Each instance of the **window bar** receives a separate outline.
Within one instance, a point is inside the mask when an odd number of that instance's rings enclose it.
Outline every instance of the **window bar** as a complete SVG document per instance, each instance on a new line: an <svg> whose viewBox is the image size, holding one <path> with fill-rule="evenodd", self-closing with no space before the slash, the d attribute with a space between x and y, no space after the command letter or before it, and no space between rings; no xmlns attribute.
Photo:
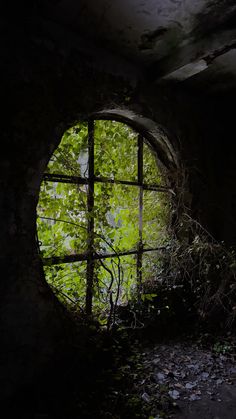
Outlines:
<svg viewBox="0 0 236 419"><path fill-rule="evenodd" d="M45 173L43 176L43 180L46 182L64 183L75 184L88 184L88 180L89 179L78 176L75 176L59 174L49 173Z"/></svg>
<svg viewBox="0 0 236 419"><path fill-rule="evenodd" d="M80 176L74 176L55 174L45 173L43 176L43 180L47 182L53 182L77 184L88 184L88 178L78 177ZM139 187L140 186L139 182L132 181L116 180L103 177L98 177L94 176L94 181L96 182L114 184L121 184L129 186L135 186ZM159 192L173 192L169 187L155 184L147 184L143 183L143 190L151 190Z"/></svg>
<svg viewBox="0 0 236 419"><path fill-rule="evenodd" d="M77 254L60 256L56 256L45 258L42 259L45 266L57 265L58 264L70 263L88 260L88 253L80 253L82 254ZM137 255L138 254L138 250L130 250L128 251L121 252L102 254L104 253L94 253L93 255L93 259L96 260L109 258L115 258L121 256L133 255ZM142 253L158 251L157 252L168 250L166 246L158 246L160 247L150 248L142 248Z"/></svg>
<svg viewBox="0 0 236 419"><path fill-rule="evenodd" d="M86 314L91 316L92 312L93 286L94 264L93 251L94 253L94 217L93 213L94 207L94 121L89 119L88 124L88 161L89 165L88 172L89 175L88 180L87 205L88 211L88 225L87 229L88 235L88 246L87 269L86 274L87 278L86 299Z"/></svg>
<svg viewBox="0 0 236 419"><path fill-rule="evenodd" d="M142 240L143 220L143 138L140 134L138 137L138 172L139 194L139 240L138 244L137 261L137 285L138 297L138 301L140 301L141 294L142 276L142 260L143 244Z"/></svg>

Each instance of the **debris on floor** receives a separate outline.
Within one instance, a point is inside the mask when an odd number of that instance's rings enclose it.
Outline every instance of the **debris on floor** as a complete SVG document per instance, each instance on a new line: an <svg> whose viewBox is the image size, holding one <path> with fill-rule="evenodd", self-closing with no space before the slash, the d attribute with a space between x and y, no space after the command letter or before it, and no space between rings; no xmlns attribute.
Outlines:
<svg viewBox="0 0 236 419"><path fill-rule="evenodd" d="M185 418L184 411L198 402L198 411L199 409L199 401L204 400L204 406L209 402L212 406L226 403L224 397L225 389L231 386L235 401L233 400L235 413L231 412L229 419L236 418L236 371L235 354L230 351L227 353L221 353L217 347L208 349L202 348L197 343L182 343L157 344L144 346L141 353L137 349L136 355L131 357L128 364L122 369L128 371L130 378L132 375L136 395L140 398L143 406L143 415L133 417L140 417L149 419L166 418ZM210 419L218 416L210 415L203 418ZM226 419L228 416L222 416L222 419ZM192 416L185 416L189 419Z"/></svg>

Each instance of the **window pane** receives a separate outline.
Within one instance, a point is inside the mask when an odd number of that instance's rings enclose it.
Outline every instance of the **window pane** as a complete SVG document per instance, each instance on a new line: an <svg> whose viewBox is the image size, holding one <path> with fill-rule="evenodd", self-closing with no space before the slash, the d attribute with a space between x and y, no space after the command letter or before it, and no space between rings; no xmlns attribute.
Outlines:
<svg viewBox="0 0 236 419"><path fill-rule="evenodd" d="M156 154L152 148L144 142L143 147L143 175L144 183L149 184L156 184L160 185L161 183L160 171L157 165L157 159Z"/></svg>
<svg viewBox="0 0 236 419"><path fill-rule="evenodd" d="M95 276L96 276L94 283L94 297L93 306L96 313L99 314L103 313L104 319L107 319L112 306L124 304L135 294L136 284L136 255L125 256L105 259L96 262Z"/></svg>
<svg viewBox="0 0 236 419"><path fill-rule="evenodd" d="M38 236L39 240L42 244L41 249L43 257L59 256L67 254L74 254L86 251L87 236L87 209L86 204L87 200L86 189L87 185L75 185L50 182L43 182L41 186L40 197L37 210L38 212Z"/></svg>
<svg viewBox="0 0 236 419"><path fill-rule="evenodd" d="M130 128L126 125L115 121L101 121L95 121L95 176L106 177L112 179L132 181L137 181L137 134Z"/></svg>
<svg viewBox="0 0 236 419"><path fill-rule="evenodd" d="M164 209L165 203L165 194L160 193L153 191L148 191L144 190L143 193L143 239L144 247L156 247L165 242L167 235L166 228L166 224L167 210Z"/></svg>
<svg viewBox="0 0 236 419"><path fill-rule="evenodd" d="M76 263L65 264L61 264L50 266L45 266L44 270L47 281L50 285L55 293L61 301L71 304L76 304L76 307L84 307L85 303L86 289L86 262L74 262Z"/></svg>
<svg viewBox="0 0 236 419"><path fill-rule="evenodd" d="M142 260L142 283L146 282L151 285L150 286L150 287L156 283L159 274L162 266L162 256L162 252L160 251L153 251L151 252L147 252L143 253ZM147 289L147 283L146 285L145 289L146 287Z"/></svg>
<svg viewBox="0 0 236 419"><path fill-rule="evenodd" d="M66 131L63 136L59 146L53 154L49 162L46 172L74 176L79 176L86 177L88 170L88 138L87 123L81 123Z"/></svg>
<svg viewBox="0 0 236 419"><path fill-rule="evenodd" d="M97 183L95 185L95 206L94 210L95 222L95 240L96 248L106 253L114 253L114 249L117 251L136 249L138 240L138 187L132 186Z"/></svg>

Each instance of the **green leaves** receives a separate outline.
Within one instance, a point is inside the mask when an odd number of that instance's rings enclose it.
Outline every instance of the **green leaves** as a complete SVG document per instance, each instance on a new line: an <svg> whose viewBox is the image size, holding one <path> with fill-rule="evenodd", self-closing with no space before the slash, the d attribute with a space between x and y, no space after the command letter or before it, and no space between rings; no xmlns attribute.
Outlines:
<svg viewBox="0 0 236 419"><path fill-rule="evenodd" d="M106 177L119 180L137 181L137 134L130 128L128 126L118 122L112 121L96 121L95 126L95 175L97 176Z"/></svg>
<svg viewBox="0 0 236 419"><path fill-rule="evenodd" d="M86 192L80 186L61 183L44 182L41 187L41 191L38 206L38 235L39 239L42 243L44 253L44 257L55 255L70 254L81 252L86 250L87 222L86 205Z"/></svg>
<svg viewBox="0 0 236 419"><path fill-rule="evenodd" d="M168 204L166 195L162 193L158 193L154 191L148 191L144 190L143 195L143 240L145 247L156 247L163 244L166 239L166 229L169 211L168 210Z"/></svg>
<svg viewBox="0 0 236 419"><path fill-rule="evenodd" d="M88 154L87 139L88 135L86 123L81 123L71 128L63 135L60 145L53 154L49 162L46 172L51 173L68 175L75 176L84 176L87 171L88 160L87 156Z"/></svg>
<svg viewBox="0 0 236 419"><path fill-rule="evenodd" d="M145 293L147 294L143 294L141 295L141 299L143 302L147 301L152 302L157 296L157 294L153 293Z"/></svg>
<svg viewBox="0 0 236 419"><path fill-rule="evenodd" d="M75 305L81 309L83 309L86 292L86 262L76 262L72 264L64 264L49 266L45 266L44 269L45 275L48 282L52 287L53 290L58 297L62 302L67 304L69 303Z"/></svg>
<svg viewBox="0 0 236 419"><path fill-rule="evenodd" d="M118 251L136 249L138 241L138 191L137 187L133 187L122 185L95 184L95 231L99 234L101 234L109 239L114 248ZM99 193L96 191L103 191Z"/></svg>
<svg viewBox="0 0 236 419"><path fill-rule="evenodd" d="M80 184L46 181L42 183L38 205L38 236L41 243L41 251L44 258L55 256L74 255L88 252L88 221L94 219L94 253L111 253L137 250L140 244L139 221L140 212L139 205L139 185L115 184L95 180L94 189L94 205L92 210L88 213L88 185L86 184L88 175L88 131L86 123L80 123L66 131L59 146L50 159L46 173L84 178L85 184ZM138 134L124 124L116 121L95 121L94 140L94 172L97 177L128 182L138 181ZM114 305L125 303L136 295L137 255L110 258L94 261L93 309L102 322L110 316ZM67 263L45 267L46 278L60 299L84 307L86 291L86 262ZM162 209L167 207L163 195L157 192L144 190L142 215L143 223L143 246L155 247L164 241L166 236L166 212ZM161 183L160 173L156 163L156 154L144 142L143 157L144 184ZM156 253L147 255L143 254L142 274L144 279L154 278L158 264Z"/></svg>
<svg viewBox="0 0 236 419"><path fill-rule="evenodd" d="M150 147L147 143L143 143L143 165L144 183L149 184L161 184L161 176L157 163L157 157L155 152Z"/></svg>

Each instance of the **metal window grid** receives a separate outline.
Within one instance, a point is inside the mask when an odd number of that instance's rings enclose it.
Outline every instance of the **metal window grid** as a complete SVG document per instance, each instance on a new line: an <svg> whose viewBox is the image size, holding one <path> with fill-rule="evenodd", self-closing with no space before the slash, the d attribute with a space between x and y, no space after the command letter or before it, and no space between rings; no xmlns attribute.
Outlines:
<svg viewBox="0 0 236 419"><path fill-rule="evenodd" d="M140 296L142 281L142 259L143 253L154 251L161 251L165 249L165 246L143 248L143 191L146 190L166 193L170 192L170 188L161 185L144 183L143 168L143 151L144 137L138 134L137 145L138 181L115 180L108 178L95 176L94 169L94 119L88 121L88 177L74 176L59 174L55 174L45 173L43 177L43 181L48 182L59 182L63 183L88 185L87 196L88 225L87 228L87 239L88 247L86 252L77 254L60 256L55 256L48 258L44 258L43 262L45 266L67 263L71 263L81 261L87 261L87 266L86 275L87 279L86 292L86 312L89 316L92 312L93 288L94 264L95 260L99 260L116 257L130 255L136 255L137 281L137 285L138 295ZM93 214L94 204L94 186L96 182L101 183L118 184L139 187L139 239L136 250L129 250L121 252L101 254L95 251L94 246L94 218Z"/></svg>

